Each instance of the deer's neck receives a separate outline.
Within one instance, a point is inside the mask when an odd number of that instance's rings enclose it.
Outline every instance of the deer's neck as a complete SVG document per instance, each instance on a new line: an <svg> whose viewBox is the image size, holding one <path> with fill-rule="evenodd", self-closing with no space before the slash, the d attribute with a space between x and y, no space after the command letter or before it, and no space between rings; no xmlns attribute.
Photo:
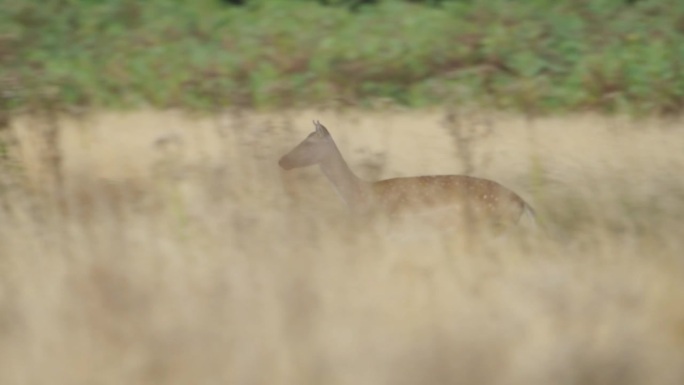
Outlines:
<svg viewBox="0 0 684 385"><path fill-rule="evenodd" d="M331 150L330 155L319 165L322 171L331 183L338 194L342 198L349 208L355 211L364 211L368 208L370 196L370 184L357 177L351 170L339 151L335 145Z"/></svg>

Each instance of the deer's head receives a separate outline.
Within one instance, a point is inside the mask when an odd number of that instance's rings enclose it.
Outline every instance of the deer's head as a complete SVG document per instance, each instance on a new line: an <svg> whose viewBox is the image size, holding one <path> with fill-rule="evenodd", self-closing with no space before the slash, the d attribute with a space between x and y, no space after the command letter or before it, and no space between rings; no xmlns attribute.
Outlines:
<svg viewBox="0 0 684 385"><path fill-rule="evenodd" d="M280 159L279 164L282 168L287 170L297 168L318 164L329 155L331 150L334 150L335 146L331 136L325 127L318 121L313 121L315 128L314 132L310 133L301 143Z"/></svg>

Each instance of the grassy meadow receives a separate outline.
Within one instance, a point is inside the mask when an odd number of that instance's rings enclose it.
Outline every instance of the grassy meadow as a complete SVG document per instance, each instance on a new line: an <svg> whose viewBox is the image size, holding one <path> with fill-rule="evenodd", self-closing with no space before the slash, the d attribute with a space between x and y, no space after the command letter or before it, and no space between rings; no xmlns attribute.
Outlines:
<svg viewBox="0 0 684 385"><path fill-rule="evenodd" d="M289 0L193 1L0 0L0 384L334 384L679 385L684 383L684 47L684 8L682 0L377 0ZM366 180L433 174L466 174L492 179L520 194L537 212L540 229L521 228L499 237L408 221L400 226L353 217L317 169L280 170L277 160L312 131L315 118L328 127L353 170Z"/></svg>
<svg viewBox="0 0 684 385"><path fill-rule="evenodd" d="M48 120L32 116L17 117L3 133L7 159L2 167L0 207L0 384L447 384L681 384L684 379L684 186L684 139L681 119L634 119L588 114L533 119L473 110L408 110L392 108L377 111L343 110L288 110L277 113L229 112L210 115L171 111L103 112ZM500 239L415 225L397 235L378 222L360 223L351 217L317 169L279 170L276 160L312 130L311 119L320 119L330 130L354 171L368 180L409 175L467 173L496 180L520 194L536 208L541 231L518 231Z"/></svg>

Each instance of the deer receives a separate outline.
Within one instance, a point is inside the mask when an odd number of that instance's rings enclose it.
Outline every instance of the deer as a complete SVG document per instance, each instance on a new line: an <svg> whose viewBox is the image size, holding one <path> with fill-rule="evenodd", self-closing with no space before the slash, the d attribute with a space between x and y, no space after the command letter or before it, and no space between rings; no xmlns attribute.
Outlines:
<svg viewBox="0 0 684 385"><path fill-rule="evenodd" d="M494 181L465 175L431 175L395 178L376 181L367 181L357 177L343 157L327 128L318 121L313 120L315 130L298 145L279 159L279 166L285 170L317 165L350 210L355 213L379 213L389 218L410 217L418 215L431 215L437 213L448 221L464 226L472 226L474 222L491 225L500 230L507 228L519 223L523 217L528 217L535 224L535 213L531 206L516 193Z"/></svg>

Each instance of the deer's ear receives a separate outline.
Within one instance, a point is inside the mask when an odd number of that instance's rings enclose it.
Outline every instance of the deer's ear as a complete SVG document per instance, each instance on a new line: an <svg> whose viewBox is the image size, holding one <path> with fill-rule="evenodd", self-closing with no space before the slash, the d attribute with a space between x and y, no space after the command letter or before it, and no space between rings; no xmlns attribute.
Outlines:
<svg viewBox="0 0 684 385"><path fill-rule="evenodd" d="M315 120L313 122L316 131L319 135L324 136L328 136L329 134L329 132L327 130L319 121Z"/></svg>

